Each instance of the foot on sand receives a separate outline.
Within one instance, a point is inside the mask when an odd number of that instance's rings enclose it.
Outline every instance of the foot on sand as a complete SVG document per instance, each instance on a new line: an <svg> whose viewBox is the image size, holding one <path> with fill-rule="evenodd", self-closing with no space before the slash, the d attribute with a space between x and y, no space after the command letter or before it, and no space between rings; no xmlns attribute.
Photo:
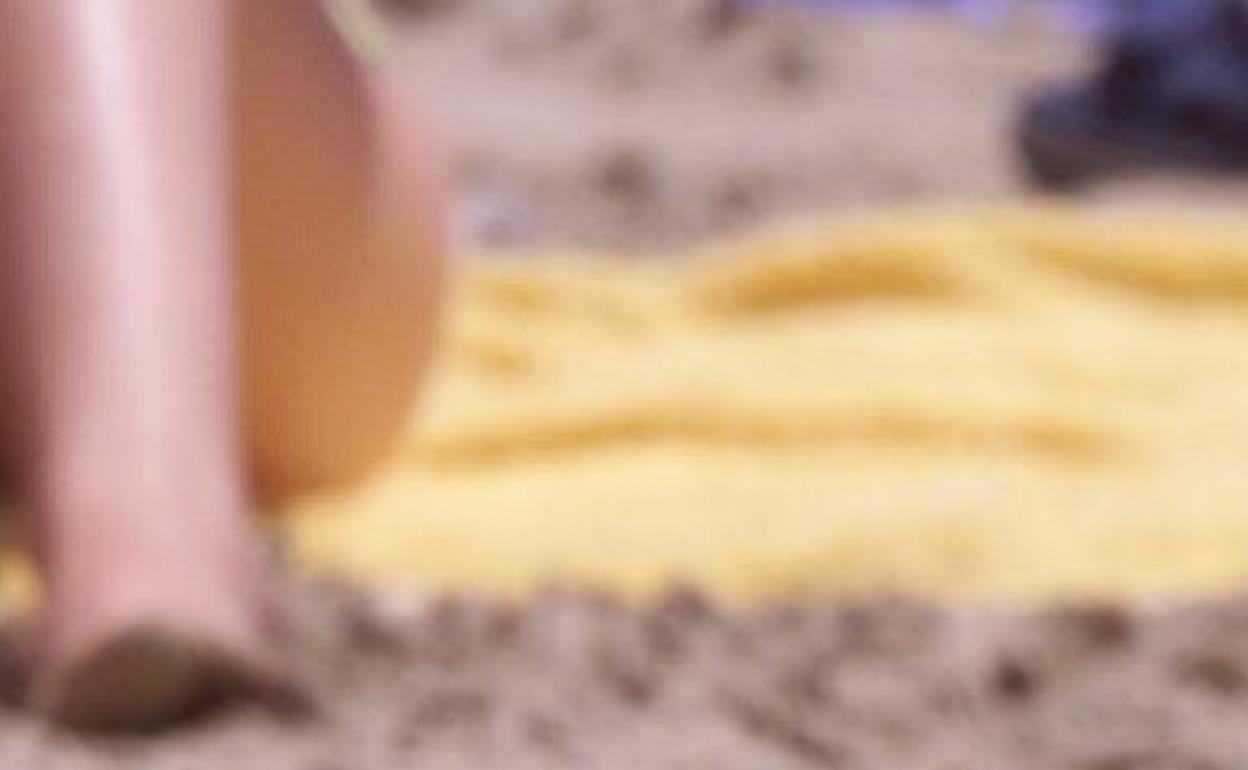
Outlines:
<svg viewBox="0 0 1248 770"><path fill-rule="evenodd" d="M35 647L36 668L33 706L58 724L84 730L147 731L169 726L221 703L243 699L285 706L295 704L296 687L275 650L276 626L272 621L269 572L259 548L243 526L216 530L201 523L147 548L99 547L72 552L83 540L67 541L62 552L76 557L45 560L43 572L50 585Z"/></svg>
<svg viewBox="0 0 1248 770"><path fill-rule="evenodd" d="M118 731L158 729L227 702L239 699L270 699L289 687L288 681L255 644L215 640L206 634L196 633L157 622L137 624L98 643L54 669L36 692L36 707L57 723L76 729Z"/></svg>

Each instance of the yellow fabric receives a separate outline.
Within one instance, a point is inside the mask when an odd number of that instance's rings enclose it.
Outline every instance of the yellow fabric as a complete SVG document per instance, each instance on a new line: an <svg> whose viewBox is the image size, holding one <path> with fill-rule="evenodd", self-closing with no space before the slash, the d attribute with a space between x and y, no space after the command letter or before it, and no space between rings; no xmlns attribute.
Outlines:
<svg viewBox="0 0 1248 770"><path fill-rule="evenodd" d="M671 577L700 581L732 598L887 587L962 597L1031 599L1074 594L1182 594L1221 590L1248 576L1248 225L1211 217L1042 210L889 211L782 228L701 249L689 258L635 261L541 254L469 261L458 287L450 333L418 424L394 461L363 489L344 497L303 502L286 518L299 564L386 579L519 591L553 578L587 581L630 593L650 591Z"/></svg>

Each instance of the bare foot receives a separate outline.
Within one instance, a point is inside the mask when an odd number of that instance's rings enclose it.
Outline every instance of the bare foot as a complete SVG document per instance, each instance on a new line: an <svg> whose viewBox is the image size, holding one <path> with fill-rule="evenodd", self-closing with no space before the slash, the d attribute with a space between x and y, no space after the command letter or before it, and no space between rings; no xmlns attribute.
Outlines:
<svg viewBox="0 0 1248 770"><path fill-rule="evenodd" d="M201 634L155 622L126 628L76 656L53 667L36 695L36 707L56 723L76 729L120 731L149 730L163 727L230 700L254 696L259 697L275 686L272 666L253 651L232 647Z"/></svg>
<svg viewBox="0 0 1248 770"><path fill-rule="evenodd" d="M223 701L266 694L284 681L274 650L268 618L266 569L260 548L241 510L225 507L199 515L183 515L172 528L164 511L125 511L108 519L86 518L78 512L43 513L45 548L41 549L41 566L48 589L37 647L35 706L61 725L90 730L149 730L166 726Z"/></svg>

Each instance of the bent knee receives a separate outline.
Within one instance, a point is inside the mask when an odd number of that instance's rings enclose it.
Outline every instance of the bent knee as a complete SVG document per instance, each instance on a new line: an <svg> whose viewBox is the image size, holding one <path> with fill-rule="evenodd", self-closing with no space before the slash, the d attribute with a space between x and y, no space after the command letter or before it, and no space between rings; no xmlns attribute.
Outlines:
<svg viewBox="0 0 1248 770"><path fill-rule="evenodd" d="M245 404L251 448L254 485L266 501L348 486L367 476L394 448L410 422L413 401L428 364L441 313L444 278L444 218L436 163L431 162L418 120L401 97L378 82L372 95L373 129L369 144L377 163L352 170L375 194L360 201L358 184L305 185L300 170L283 168L277 177L244 183L244 211L241 322L244 329ZM285 196L262 194L271 190L294 191Z"/></svg>

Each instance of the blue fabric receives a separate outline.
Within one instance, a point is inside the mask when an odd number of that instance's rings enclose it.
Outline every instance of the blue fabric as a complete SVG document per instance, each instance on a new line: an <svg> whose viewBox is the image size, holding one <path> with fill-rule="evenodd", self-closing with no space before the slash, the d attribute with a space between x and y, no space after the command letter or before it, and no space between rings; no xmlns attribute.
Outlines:
<svg viewBox="0 0 1248 770"><path fill-rule="evenodd" d="M1116 0L737 0L745 4L793 4L841 10L873 10L900 7L927 8L950 12L973 22L990 23L1001 21L1023 6L1040 4L1048 6L1054 20L1061 25L1085 31L1099 29L1107 26L1105 19L1111 15L1108 6ZM1169 0L1181 6L1185 0Z"/></svg>

